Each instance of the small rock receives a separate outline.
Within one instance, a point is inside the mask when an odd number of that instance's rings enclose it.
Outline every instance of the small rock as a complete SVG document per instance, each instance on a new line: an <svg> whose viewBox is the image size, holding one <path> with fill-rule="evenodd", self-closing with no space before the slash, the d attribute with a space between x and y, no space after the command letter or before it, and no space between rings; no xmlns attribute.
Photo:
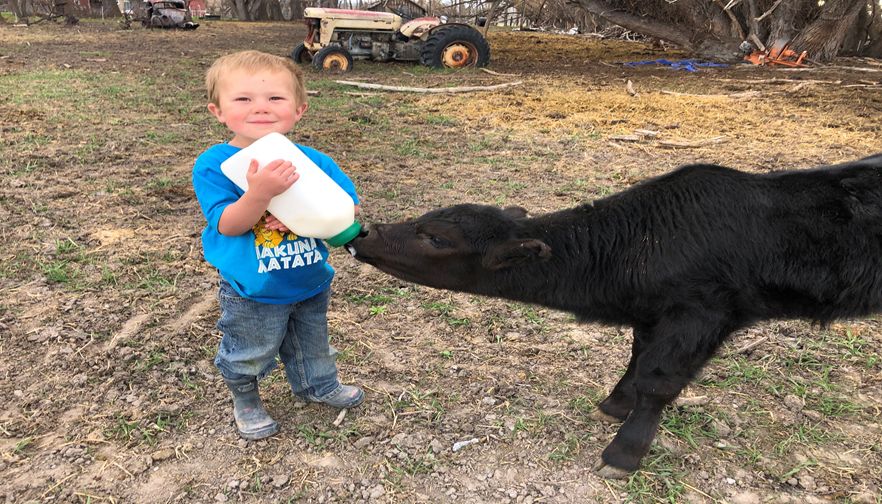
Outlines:
<svg viewBox="0 0 882 504"><path fill-rule="evenodd" d="M240 483L238 480L233 480L229 482L227 486L232 489L235 489L239 487Z"/></svg>
<svg viewBox="0 0 882 504"><path fill-rule="evenodd" d="M14 390L13 395L18 398L20 398L24 396L24 394L22 390Z"/></svg>
<svg viewBox="0 0 882 504"><path fill-rule="evenodd" d="M809 475L805 475L803 476L799 476L798 479L799 486L806 490L811 491L815 489L816 485L815 481L813 477Z"/></svg>
<svg viewBox="0 0 882 504"><path fill-rule="evenodd" d="M872 492L868 491L862 491L852 497L854 504L876 504L876 500L875 496Z"/></svg>
<svg viewBox="0 0 882 504"><path fill-rule="evenodd" d="M731 433L731 428L724 422L716 419L711 422L712 428L720 438L727 438Z"/></svg>
<svg viewBox="0 0 882 504"><path fill-rule="evenodd" d="M373 500L381 497L385 494L385 490L383 486L381 485L377 485L371 489L369 495L369 499Z"/></svg>
<svg viewBox="0 0 882 504"><path fill-rule="evenodd" d="M276 475L272 477L272 483L273 487L277 488L281 488L287 485L290 479L289 475Z"/></svg>
<svg viewBox="0 0 882 504"><path fill-rule="evenodd" d="M788 485L792 486L796 486L798 485L798 481L796 478L790 477L786 482Z"/></svg>
<svg viewBox="0 0 882 504"><path fill-rule="evenodd" d="M429 446L432 451L432 452L437 454L442 452L444 448L444 446L442 442L436 438L431 441Z"/></svg>
<svg viewBox="0 0 882 504"><path fill-rule="evenodd" d="M824 416L820 413L816 411L806 409L801 412L806 416L806 417L814 421L818 421L819 422L823 420L824 420Z"/></svg>
<svg viewBox="0 0 882 504"><path fill-rule="evenodd" d="M732 478L728 477L726 479L725 477L725 482L729 485L734 485L736 482L736 480Z"/></svg>
<svg viewBox="0 0 882 504"><path fill-rule="evenodd" d="M493 397L488 396L483 398L482 397L481 403L486 406L492 406L496 404L497 400Z"/></svg>
<svg viewBox="0 0 882 504"><path fill-rule="evenodd" d="M352 444L357 449L362 449L371 444L374 440L374 436L366 436L359 439Z"/></svg>
<svg viewBox="0 0 882 504"><path fill-rule="evenodd" d="M166 460L175 456L175 451L171 448L162 448L152 453L151 456L154 461L161 461Z"/></svg>
<svg viewBox="0 0 882 504"><path fill-rule="evenodd" d="M127 469L129 472L136 475L144 472L153 464L153 460L151 456L145 455L134 459L128 464Z"/></svg>
<svg viewBox="0 0 882 504"><path fill-rule="evenodd" d="M469 445L474 444L479 442L479 438L473 438L471 439L457 442L453 444L452 451L457 452L465 447Z"/></svg>
<svg viewBox="0 0 882 504"><path fill-rule="evenodd" d="M228 501L228 497L223 493L219 493L215 495L215 500L219 502L226 502Z"/></svg>
<svg viewBox="0 0 882 504"><path fill-rule="evenodd" d="M792 394L785 395L784 402L785 406L792 411L797 412L801 411L804 406L804 401L800 398Z"/></svg>

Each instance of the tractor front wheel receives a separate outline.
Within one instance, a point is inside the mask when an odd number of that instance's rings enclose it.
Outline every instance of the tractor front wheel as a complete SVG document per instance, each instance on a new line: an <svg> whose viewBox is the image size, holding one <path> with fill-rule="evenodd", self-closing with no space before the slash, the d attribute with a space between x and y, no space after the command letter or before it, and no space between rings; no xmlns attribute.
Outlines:
<svg viewBox="0 0 882 504"><path fill-rule="evenodd" d="M437 68L449 68L484 67L489 63L490 53L489 45L484 37L472 27L464 25L454 25L446 26L442 25L430 33L421 51L420 62L424 65Z"/></svg>
<svg viewBox="0 0 882 504"><path fill-rule="evenodd" d="M290 56L293 61L298 64L303 65L307 65L312 63L313 57L311 53L305 47L304 43L299 43L293 50Z"/></svg>
<svg viewBox="0 0 882 504"><path fill-rule="evenodd" d="M313 55L313 65L320 70L330 71L345 72L351 71L353 66L353 59L348 50L338 46L326 46Z"/></svg>

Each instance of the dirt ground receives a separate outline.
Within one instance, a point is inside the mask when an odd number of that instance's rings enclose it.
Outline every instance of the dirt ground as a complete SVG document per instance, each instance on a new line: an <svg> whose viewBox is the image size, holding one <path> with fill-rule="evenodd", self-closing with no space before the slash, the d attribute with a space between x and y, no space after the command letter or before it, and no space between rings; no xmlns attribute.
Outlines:
<svg viewBox="0 0 882 504"><path fill-rule="evenodd" d="M208 22L192 33L121 29L116 23L84 21L74 28L45 23L27 28L0 26L0 174L0 496L7 502L471 502L475 503L598 502L882 502L882 318L842 321L822 329L797 320L767 323L739 332L665 416L659 436L642 469L625 482L599 479L591 468L617 428L589 417L628 363L630 328L579 324L566 314L531 306L434 290L399 281L332 251L337 274L329 321L342 379L366 388L367 401L338 421L338 411L294 400L279 369L263 382L263 397L283 430L260 443L240 441L232 426L228 393L211 363L217 343L216 273L202 260L199 235L204 224L190 188L191 160L206 147L228 138L206 111L201 76L215 56L248 47L286 55L304 32L301 24ZM706 160L756 172L813 167L882 152L882 62L852 58L803 72L739 66L687 72L662 66L626 66L625 62L683 57L644 44L573 36L491 31L492 73L434 71L408 64L358 62L347 80L416 87L483 86L521 81L504 90L448 95L364 91L334 82L338 77L309 70L310 110L291 138L327 152L352 176L364 199L364 222L395 220L454 203L519 204L538 214L607 195L682 164Z"/></svg>

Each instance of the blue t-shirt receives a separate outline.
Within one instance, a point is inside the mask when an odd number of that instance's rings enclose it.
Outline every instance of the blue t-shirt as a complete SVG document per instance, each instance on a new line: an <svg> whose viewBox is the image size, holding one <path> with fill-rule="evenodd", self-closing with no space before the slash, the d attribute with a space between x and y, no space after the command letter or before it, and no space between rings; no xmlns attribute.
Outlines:
<svg viewBox="0 0 882 504"><path fill-rule="evenodd" d="M335 271L327 262L328 250L321 240L297 235L291 232L285 233L265 229L263 218L248 232L238 236L224 236L218 230L218 223L225 208L239 199L245 193L221 172L220 164L241 149L225 143L211 146L197 158L193 170L193 186L207 224L202 234L204 256L234 288L242 296L260 302L274 304L295 303L309 298L329 287ZM357 205L358 199L354 184L329 156L309 147L297 145L312 161L348 193Z"/></svg>

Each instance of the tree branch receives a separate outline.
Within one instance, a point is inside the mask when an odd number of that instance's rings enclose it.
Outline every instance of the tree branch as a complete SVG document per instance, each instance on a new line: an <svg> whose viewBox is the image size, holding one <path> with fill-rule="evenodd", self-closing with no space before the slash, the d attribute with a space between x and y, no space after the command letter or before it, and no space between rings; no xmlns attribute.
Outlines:
<svg viewBox="0 0 882 504"><path fill-rule="evenodd" d="M722 4L722 0L713 0L728 16L733 26L737 29L739 36L741 40L745 40L746 38L745 32L742 28L740 23L735 15L727 7ZM779 2L782 0L778 0Z"/></svg>
<svg viewBox="0 0 882 504"><path fill-rule="evenodd" d="M773 6L760 16L755 19L755 21L759 22L772 13L778 6L782 1L783 0L778 0L772 5Z"/></svg>
<svg viewBox="0 0 882 504"><path fill-rule="evenodd" d="M603 0L572 0L572 2L582 6L587 11L603 18L610 22L636 32L668 41L684 48L694 51L695 47L691 39L691 34L677 29L653 18L637 16L613 7Z"/></svg>

